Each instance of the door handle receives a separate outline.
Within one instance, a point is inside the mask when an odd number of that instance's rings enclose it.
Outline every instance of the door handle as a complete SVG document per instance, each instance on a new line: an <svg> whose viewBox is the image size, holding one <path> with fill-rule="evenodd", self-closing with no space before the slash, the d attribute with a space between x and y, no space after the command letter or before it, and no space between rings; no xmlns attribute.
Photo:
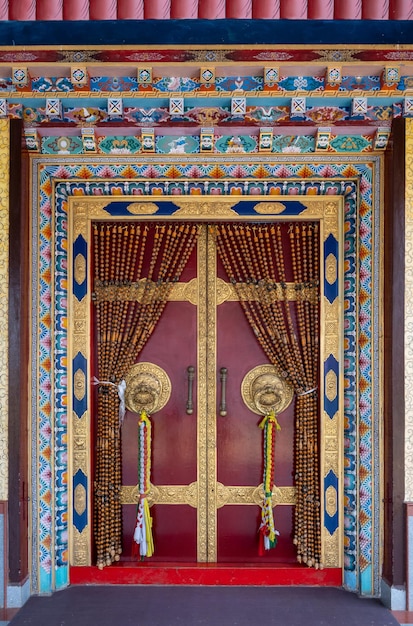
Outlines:
<svg viewBox="0 0 413 626"><path fill-rule="evenodd" d="M228 370L226 367L221 367L220 370L221 393L220 412L219 410L220 416L226 416L227 414L226 395L226 384L227 380Z"/></svg>
<svg viewBox="0 0 413 626"><path fill-rule="evenodd" d="M187 370L188 386L188 391L186 408L186 412L189 416L193 414L193 383L195 371L195 367L193 366L188 366Z"/></svg>

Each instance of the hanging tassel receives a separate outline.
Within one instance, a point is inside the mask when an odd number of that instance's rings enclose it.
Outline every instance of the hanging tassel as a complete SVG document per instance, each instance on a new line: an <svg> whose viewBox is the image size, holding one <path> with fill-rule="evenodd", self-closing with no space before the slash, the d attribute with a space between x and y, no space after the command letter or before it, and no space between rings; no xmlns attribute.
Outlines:
<svg viewBox="0 0 413 626"><path fill-rule="evenodd" d="M146 412L142 409L138 425L138 469L139 491L140 495L133 538L134 542L133 547L133 554L138 554L141 558L153 556L154 551L154 546L152 530L152 519L147 498L150 490L151 458L151 423L149 417Z"/></svg>
<svg viewBox="0 0 413 626"><path fill-rule="evenodd" d="M264 470L263 474L264 498L261 510L261 521L259 529L260 538L259 545L259 553L262 557L266 550L276 547L279 533L275 528L273 515L272 498L272 489L274 472L275 450L275 434L276 430L281 430L274 411L272 411L264 417L259 426L263 430L264 450Z"/></svg>

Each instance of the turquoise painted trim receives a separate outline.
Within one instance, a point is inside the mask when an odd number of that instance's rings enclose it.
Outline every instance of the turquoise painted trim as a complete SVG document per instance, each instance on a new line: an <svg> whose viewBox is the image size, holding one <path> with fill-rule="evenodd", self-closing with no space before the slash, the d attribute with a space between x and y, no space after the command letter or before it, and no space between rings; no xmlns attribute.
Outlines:
<svg viewBox="0 0 413 626"><path fill-rule="evenodd" d="M39 593L50 593L53 591L52 584L52 579L51 572L46 572L41 566L39 569Z"/></svg>
<svg viewBox="0 0 413 626"><path fill-rule="evenodd" d="M365 570L360 573L360 591L361 595L366 596L373 595L374 591L372 586L373 578L372 566L370 565L365 568Z"/></svg>
<svg viewBox="0 0 413 626"><path fill-rule="evenodd" d="M65 566L60 566L60 567L56 569L55 578L55 586L56 590L58 590L67 587L69 583L69 574L68 567L67 565Z"/></svg>

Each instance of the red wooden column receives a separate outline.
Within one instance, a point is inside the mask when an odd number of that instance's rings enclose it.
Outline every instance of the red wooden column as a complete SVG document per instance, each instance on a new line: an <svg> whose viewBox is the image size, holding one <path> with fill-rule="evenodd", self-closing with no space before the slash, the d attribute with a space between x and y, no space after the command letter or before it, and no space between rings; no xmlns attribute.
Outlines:
<svg viewBox="0 0 413 626"><path fill-rule="evenodd" d="M170 19L170 10L171 0L144 0L144 19Z"/></svg>
<svg viewBox="0 0 413 626"><path fill-rule="evenodd" d="M0 3L0 20L8 20L9 18L9 6L8 0L1 0Z"/></svg>
<svg viewBox="0 0 413 626"><path fill-rule="evenodd" d="M362 0L335 0L335 10L334 19L345 19L349 20L354 19L361 19L362 13Z"/></svg>
<svg viewBox="0 0 413 626"><path fill-rule="evenodd" d="M226 5L226 18L245 19L252 19L252 0L227 0Z"/></svg>
<svg viewBox="0 0 413 626"><path fill-rule="evenodd" d="M226 4L225 0L199 0L198 17L201 19L221 19L225 18L225 14Z"/></svg>
<svg viewBox="0 0 413 626"><path fill-rule="evenodd" d="M390 0L390 19L403 20L409 20L413 19L413 6L411 0Z"/></svg>
<svg viewBox="0 0 413 626"><path fill-rule="evenodd" d="M91 20L116 20L117 16L117 0L89 0L89 12Z"/></svg>
<svg viewBox="0 0 413 626"><path fill-rule="evenodd" d="M63 0L63 20L89 20L89 0Z"/></svg>
<svg viewBox="0 0 413 626"><path fill-rule="evenodd" d="M118 0L117 13L117 19L143 19L144 15L144 4L143 0Z"/></svg>
<svg viewBox="0 0 413 626"><path fill-rule="evenodd" d="M308 0L308 19L318 19L329 20L334 19L334 0Z"/></svg>
<svg viewBox="0 0 413 626"><path fill-rule="evenodd" d="M362 9L362 19L388 20L389 16L389 0L363 0Z"/></svg>
<svg viewBox="0 0 413 626"><path fill-rule="evenodd" d="M36 7L36 20L62 20L63 16L63 0L37 0Z"/></svg>
<svg viewBox="0 0 413 626"><path fill-rule="evenodd" d="M280 0L253 0L253 13L252 15L254 19L279 19L280 15Z"/></svg>
<svg viewBox="0 0 413 626"><path fill-rule="evenodd" d="M280 13L281 19L307 19L307 0L281 0Z"/></svg>
<svg viewBox="0 0 413 626"><path fill-rule="evenodd" d="M194 19L198 18L198 0L171 0L171 18L176 19Z"/></svg>
<svg viewBox="0 0 413 626"><path fill-rule="evenodd" d="M9 19L12 20L27 20L27 21L36 19L36 0L9 0Z"/></svg>

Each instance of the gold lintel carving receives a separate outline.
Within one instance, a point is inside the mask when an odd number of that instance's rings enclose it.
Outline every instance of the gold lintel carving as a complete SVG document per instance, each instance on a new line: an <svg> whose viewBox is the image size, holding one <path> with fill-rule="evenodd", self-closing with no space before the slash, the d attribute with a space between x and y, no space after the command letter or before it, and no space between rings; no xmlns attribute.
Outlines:
<svg viewBox="0 0 413 626"><path fill-rule="evenodd" d="M158 212L159 208L155 203L151 202L136 202L128 205L127 208L128 212L132 213L133 215L137 215L154 214Z"/></svg>
<svg viewBox="0 0 413 626"><path fill-rule="evenodd" d="M183 217L191 218L196 217L200 218L235 217L239 215L231 208L240 200L236 200L229 202L221 201L221 200L212 202L200 201L195 201L187 202L174 198L173 203L180 207L178 210L173 213L174 217L185 218Z"/></svg>
<svg viewBox="0 0 413 626"><path fill-rule="evenodd" d="M286 205L279 202L260 202L253 207L255 211L260 214L272 215L276 215L282 213L286 209Z"/></svg>

